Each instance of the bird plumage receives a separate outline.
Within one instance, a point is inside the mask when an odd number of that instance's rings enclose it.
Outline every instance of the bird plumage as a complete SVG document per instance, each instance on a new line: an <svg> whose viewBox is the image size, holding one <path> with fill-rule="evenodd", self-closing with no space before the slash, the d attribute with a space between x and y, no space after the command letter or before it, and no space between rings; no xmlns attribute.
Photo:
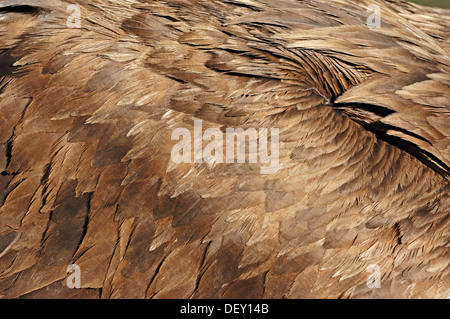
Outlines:
<svg viewBox="0 0 450 319"><path fill-rule="evenodd" d="M81 28L68 28L68 3L50 0L9 0L0 2L0 295L4 298L30 297L108 298L450 298L449 212L450 136L450 53L448 10L422 7L400 1L186 0L146 1L120 0L75 1L81 9ZM173 163L171 133L180 126L194 132L194 119L202 120L204 128L280 128L278 172L262 176L259 163ZM82 273L81 290L65 287L69 264L78 264ZM366 23L370 3L382 7L381 28L370 29ZM381 289L367 287L368 266L375 264L381 269Z"/></svg>

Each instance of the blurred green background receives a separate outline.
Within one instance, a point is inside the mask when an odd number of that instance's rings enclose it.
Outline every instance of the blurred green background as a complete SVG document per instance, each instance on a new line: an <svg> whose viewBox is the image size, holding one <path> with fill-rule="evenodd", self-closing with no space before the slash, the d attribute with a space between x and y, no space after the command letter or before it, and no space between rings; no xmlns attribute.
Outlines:
<svg viewBox="0 0 450 319"><path fill-rule="evenodd" d="M407 1L423 5L438 7L446 8L450 8L450 0L409 0Z"/></svg>

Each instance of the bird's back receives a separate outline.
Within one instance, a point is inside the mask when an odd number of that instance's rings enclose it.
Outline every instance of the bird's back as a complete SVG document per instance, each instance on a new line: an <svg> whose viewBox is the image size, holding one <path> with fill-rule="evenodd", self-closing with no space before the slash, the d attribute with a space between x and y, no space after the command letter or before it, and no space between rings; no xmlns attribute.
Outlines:
<svg viewBox="0 0 450 319"><path fill-rule="evenodd" d="M448 11L421 7L398 1L332 1L254 0L78 1L75 5L57 1L6 0L0 3L0 284L1 297L172 298L362 298L370 297L433 298L450 297L450 222L450 168L450 52ZM242 129L250 136L243 161L238 161L238 151L227 153L227 131ZM182 161L174 161L174 148L184 133L190 140L181 147L190 151ZM72 264L81 272L80 290L68 288ZM203 156L208 146L217 146L211 160ZM380 286L370 280L372 270L379 271ZM262 161L265 144L271 163ZM250 147L252 138L258 142L256 150ZM276 164L271 172L264 171L270 164Z"/></svg>

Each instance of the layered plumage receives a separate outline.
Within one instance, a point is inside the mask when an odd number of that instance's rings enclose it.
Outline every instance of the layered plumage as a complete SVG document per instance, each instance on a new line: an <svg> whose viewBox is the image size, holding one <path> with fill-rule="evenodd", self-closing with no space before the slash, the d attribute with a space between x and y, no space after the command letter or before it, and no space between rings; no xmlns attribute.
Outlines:
<svg viewBox="0 0 450 319"><path fill-rule="evenodd" d="M46 0L9 0L0 2L0 295L4 298L32 297L97 298L392 298L450 298L450 181L450 52L448 11L417 6L400 1L188 0L118 0L74 1L81 9L81 28L69 28L68 2ZM170 159L174 143L170 134L178 127L193 131L194 119L203 120L203 128L280 128L278 172L262 176L259 163L175 163ZM81 289L66 288L67 265L80 265ZM367 26L370 3L381 7L381 27L372 29ZM368 288L368 265L378 265L381 272L381 288Z"/></svg>

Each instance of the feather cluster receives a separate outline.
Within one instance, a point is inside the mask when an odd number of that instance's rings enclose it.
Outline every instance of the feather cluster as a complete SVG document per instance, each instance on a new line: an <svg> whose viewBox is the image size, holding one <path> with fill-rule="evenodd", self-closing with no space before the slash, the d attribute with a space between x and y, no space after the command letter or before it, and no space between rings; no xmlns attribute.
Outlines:
<svg viewBox="0 0 450 319"><path fill-rule="evenodd" d="M363 298L450 298L450 27L448 11L409 4L401 1L360 0L301 1L287 0L83 0L71 1L80 12L68 10L69 3L53 0L8 0L0 2L0 294L4 298ZM269 175L260 174L260 163L173 163L171 133L179 127L194 131L194 120L201 120L204 129L279 128L279 171ZM77 264L81 272L80 289L67 288L68 265ZM371 3L381 7L380 28L368 28L367 21ZM369 265L379 266L381 287L373 289L367 283ZM67 22L79 18L79 28Z"/></svg>

